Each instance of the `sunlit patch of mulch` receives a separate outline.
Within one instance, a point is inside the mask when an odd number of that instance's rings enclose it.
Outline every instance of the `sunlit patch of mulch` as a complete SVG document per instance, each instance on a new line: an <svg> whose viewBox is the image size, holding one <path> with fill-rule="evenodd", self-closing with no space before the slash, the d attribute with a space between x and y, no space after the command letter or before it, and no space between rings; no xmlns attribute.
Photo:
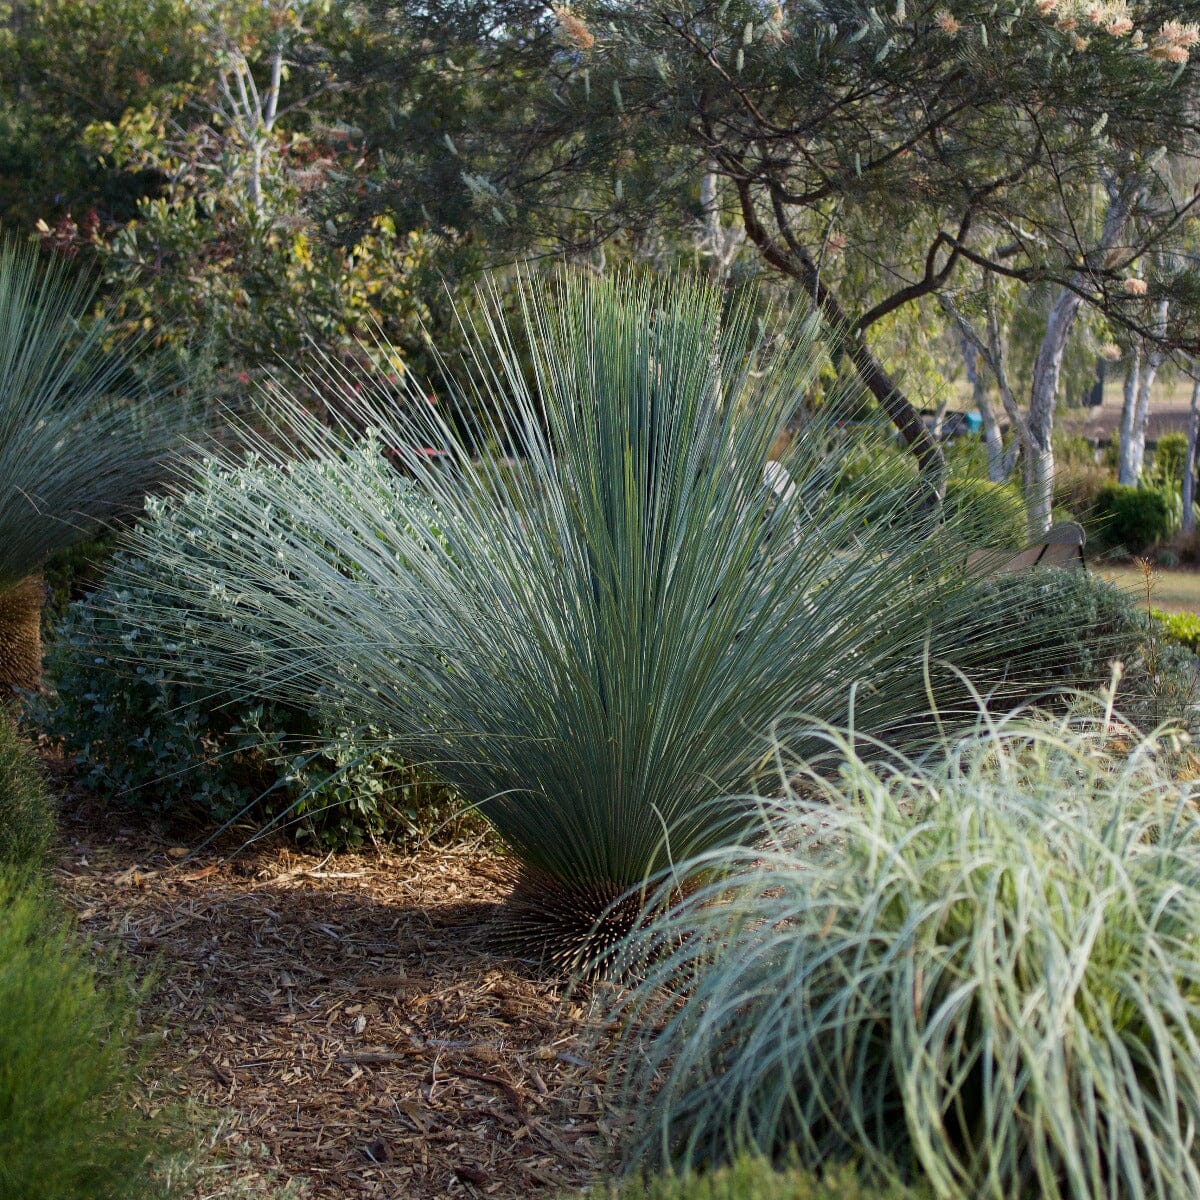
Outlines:
<svg viewBox="0 0 1200 1200"><path fill-rule="evenodd" d="M611 1133L602 1099L603 1068L584 1039L586 1021L581 1000L564 1001L563 983L501 953L499 906L511 882L505 861L480 844L423 850L411 856L370 853L322 858L284 847L243 850L225 862L215 853L184 857L184 850L134 830L103 834L92 823L68 822L58 881L84 932L157 974L148 1016L167 1031L155 1067L165 1092L211 1108L217 1129L214 1165L229 1187L202 1193L270 1196L281 1178L298 1182L302 1196L332 1198L526 1197L584 1183L599 1171Z"/></svg>

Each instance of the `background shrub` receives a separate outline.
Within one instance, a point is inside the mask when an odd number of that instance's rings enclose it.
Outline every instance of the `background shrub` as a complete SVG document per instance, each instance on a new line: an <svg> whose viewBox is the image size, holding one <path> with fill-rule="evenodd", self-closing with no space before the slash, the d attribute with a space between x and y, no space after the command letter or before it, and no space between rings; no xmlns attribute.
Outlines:
<svg viewBox="0 0 1200 1200"><path fill-rule="evenodd" d="M4 708L0 706L0 866L36 866L44 859L55 833L55 807L35 752L21 737L14 721Z"/></svg>
<svg viewBox="0 0 1200 1200"><path fill-rule="evenodd" d="M1018 548L1028 544L1025 504L1018 490L1007 484L993 483L984 478L951 475L947 481L945 500L946 519L953 524L954 531L970 546L1006 548Z"/></svg>
<svg viewBox="0 0 1200 1200"><path fill-rule="evenodd" d="M92 963L90 953L47 908L45 897L10 869L0 868L0 1200L127 1200L152 1194L146 1163L158 1140L153 1129L131 1106L136 1082L133 1053L135 1004L126 980L104 981Z"/></svg>
<svg viewBox="0 0 1200 1200"><path fill-rule="evenodd" d="M1124 666L1118 689L1119 705L1137 722L1149 728L1169 720L1191 727L1195 722L1195 703L1198 699L1197 660L1187 649L1157 644L1146 610L1134 595L1088 571L1049 568L993 575L977 582L979 600L973 611L950 618L986 644L995 639L998 626L1009 626L1012 640L990 675L979 669L975 675L983 690L995 685L1004 709L1031 702L1045 703L1056 693L1097 690L1110 684L1114 660ZM952 672L943 671L936 662L931 664L932 677L941 707L975 703ZM939 619L935 617L934 644Z"/></svg>
<svg viewBox="0 0 1200 1200"><path fill-rule="evenodd" d="M731 1158L740 1152L795 1153L808 1166L857 1155L867 1168L921 1171L939 1196L1024 1200L1034 1196L1078 1200L1200 1196L1200 1065L1194 1034L1200 1015L1200 833L1197 785L1169 775L1167 745L1142 743L1114 755L1104 747L1107 712L1099 722L1000 721L916 764L854 737L826 729L827 755L786 764L787 794L778 804L764 800L760 840L714 851L678 868L651 906L652 924L630 939L622 963L637 987L615 998L623 1040L616 1070L631 1098L653 1095L652 1116L633 1152L690 1164Z"/></svg>
<svg viewBox="0 0 1200 1200"><path fill-rule="evenodd" d="M1163 637L1167 640L1182 646L1194 653L1200 652L1200 615L1191 612L1177 613L1170 613L1160 610L1154 610L1152 615L1161 627Z"/></svg>
<svg viewBox="0 0 1200 1200"><path fill-rule="evenodd" d="M33 702L31 717L65 747L93 791L144 811L220 824L235 818L261 797L252 817L259 825L288 811L287 823L294 832L334 846L425 830L453 816L456 806L448 793L393 750L383 750L379 731L342 724L315 696L310 708L265 700L248 679L232 700L214 698L216 686L207 667L212 648L197 631L176 628L167 635L156 621L169 582L160 565L189 538L197 520L221 520L212 495L201 491L150 501L137 531L147 547L140 556L119 555L122 574L136 573L144 584L108 584L85 600L73 602L55 628L45 661L56 695ZM232 471L229 485L254 498L272 467L254 461ZM285 560L295 530L277 520L265 551ZM379 472L356 471L354 458L349 461L348 484L380 490ZM398 475L394 490L373 499L392 508L414 502ZM235 598L228 596L229 636L239 637ZM294 470L320 470L311 463Z"/></svg>
<svg viewBox="0 0 1200 1200"><path fill-rule="evenodd" d="M1166 539L1172 531L1173 508L1172 497L1159 488L1127 486L1109 483L1098 492L1093 510L1090 533L1104 546L1115 548L1120 547L1133 554L1139 553L1156 542Z"/></svg>
<svg viewBox="0 0 1200 1200"><path fill-rule="evenodd" d="M1053 504L1056 509L1064 510L1087 527L1090 534L1096 533L1095 514L1100 493L1112 483L1112 473L1104 467L1089 463L1081 463L1073 465L1060 465L1056 463L1053 485Z"/></svg>
<svg viewBox="0 0 1200 1200"><path fill-rule="evenodd" d="M1079 434L1069 434L1056 431L1052 438L1056 470L1061 466L1076 468L1095 466L1096 452L1092 441Z"/></svg>
<svg viewBox="0 0 1200 1200"><path fill-rule="evenodd" d="M825 1169L819 1175L799 1168L777 1168L764 1159L746 1156L728 1166L700 1174L674 1175L636 1175L618 1184L597 1184L585 1193L586 1200L913 1200L930 1194L925 1190L913 1190L897 1183L873 1185L864 1184L855 1171L847 1166Z"/></svg>
<svg viewBox="0 0 1200 1200"><path fill-rule="evenodd" d="M1182 484L1187 452L1187 435L1180 432L1169 432L1159 438L1154 449L1152 475L1157 486L1167 489L1179 490Z"/></svg>
<svg viewBox="0 0 1200 1200"><path fill-rule="evenodd" d="M102 585L105 573L119 544L119 532L114 529L107 529L96 535L61 551L49 558L42 571L48 597L43 612L43 637L48 642L53 638L56 624L64 618L71 603L92 593Z"/></svg>
<svg viewBox="0 0 1200 1200"><path fill-rule="evenodd" d="M950 473L946 484L944 517L954 527L954 533L972 547L1016 548L1027 544L1025 505L1016 485L990 482L981 471L986 469L986 457L980 442L959 438L947 452ZM859 494L884 472L893 480L910 480L915 488L918 478L913 456L887 440L869 434L860 436L841 462L833 487L841 494ZM864 519L896 521L897 515L885 497Z"/></svg>

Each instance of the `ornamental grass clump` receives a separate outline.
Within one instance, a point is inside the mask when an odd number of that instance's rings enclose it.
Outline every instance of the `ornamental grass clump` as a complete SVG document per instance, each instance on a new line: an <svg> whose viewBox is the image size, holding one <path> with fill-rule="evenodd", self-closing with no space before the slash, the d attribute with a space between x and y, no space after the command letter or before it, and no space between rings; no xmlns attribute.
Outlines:
<svg viewBox="0 0 1200 1200"><path fill-rule="evenodd" d="M857 411L860 396L832 390L806 417L785 458L792 481L763 486L768 452L815 384L822 359L820 326L800 316L775 328L755 307L701 283L565 275L553 286L523 288L523 319L508 327L497 302L468 334L469 361L442 383L436 404L421 385L346 377L333 363L307 385L323 390L330 420L318 423L280 392L270 399L290 425L258 446L269 459L283 443L326 464L321 472L280 467L251 499L223 467L203 463L190 480L209 495L218 520L199 517L185 542L164 546L145 528L131 542L137 558L154 562L158 599L145 621L204 643L210 668L230 691L310 704L315 696L357 724L384 730L401 752L434 769L492 823L522 865L515 897L533 925L550 929L550 954L574 962L602 913L601 941L626 929L638 905L608 906L672 860L738 838L755 814L734 801L719 810L704 802L748 789L770 755L769 732L797 709L838 719L857 680L859 717L873 730L928 736L923 660L933 612L941 617L934 656L969 664L1001 690L1022 668L1005 650L1022 636L1018 612L972 641L966 619L987 606L966 572L963 542L935 529L929 505L914 507L911 479L880 468L855 491L834 487L852 446L839 424ZM436 514L423 526L375 499L401 467ZM377 472L378 486L350 485L350 459ZM1024 643L1025 669L1044 654Z"/></svg>
<svg viewBox="0 0 1200 1200"><path fill-rule="evenodd" d="M622 962L639 983L617 1006L629 1097L655 1096L638 1153L688 1164L722 1160L748 1148L767 1155L794 1153L810 1167L846 1157L893 1176L923 1175L939 1197L1096 1200L1200 1197L1200 824L1196 780L1178 781L1164 765L1170 748L1150 737L1121 755L1105 749L1106 716L1093 724L1012 719L988 723L918 764L847 734L824 729L825 759L789 767L786 796L760 801L761 823L754 845L719 848L679 868L668 887L681 901L659 912Z"/></svg>

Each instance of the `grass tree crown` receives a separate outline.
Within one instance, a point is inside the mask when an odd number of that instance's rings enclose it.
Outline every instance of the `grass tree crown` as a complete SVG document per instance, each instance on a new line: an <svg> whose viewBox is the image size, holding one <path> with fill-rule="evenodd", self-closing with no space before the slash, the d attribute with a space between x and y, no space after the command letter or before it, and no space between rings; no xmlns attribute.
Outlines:
<svg viewBox="0 0 1200 1200"><path fill-rule="evenodd" d="M134 347L123 353L111 347L112 330L103 319L91 319L96 285L63 259L48 258L35 247L8 240L0 243L0 591L38 571L48 557L80 539L106 519L137 504L169 441L151 418L151 405L164 386Z"/></svg>
<svg viewBox="0 0 1200 1200"><path fill-rule="evenodd" d="M134 347L114 348L112 327L102 318L92 319L96 285L61 259L46 259L35 246L0 241L0 693L7 695L12 688L36 688L41 676L40 621L43 594L39 572L46 560L138 503L171 439L170 423L155 411L165 383L149 359Z"/></svg>
<svg viewBox="0 0 1200 1200"><path fill-rule="evenodd" d="M219 518L198 520L188 542L160 548L147 528L134 539L142 560L166 554L155 575L172 579L173 603L146 618L199 632L228 688L253 676L256 689L292 698L319 696L359 723L385 729L408 754L436 768L492 822L524 867L523 902L565 937L570 956L611 902L675 859L737 838L753 818L742 806L705 803L746 789L770 752L769 733L800 709L840 718L854 689L859 720L878 730L911 730L926 702L921 664L932 613L943 615L938 653L1003 663L1008 625L993 621L986 646L972 645L953 612L977 607L958 544L914 518L910 480L876 472L851 489L836 486L848 452L843 425L858 397L833 389L809 409L785 457L790 484L764 487L767 454L811 392L823 359L820 324L803 316L775 323L751 295L732 299L702 282L563 274L550 285L524 285L518 321L506 322L496 301L469 332L467 362L446 373L435 404L419 383L352 378L330 363L319 380L334 421L320 423L281 393L271 403L287 416L289 446L327 462L320 473L279 468L267 495L248 496L219 462L196 468ZM455 420L458 410L481 414L469 437ZM355 440L356 484L349 487L346 440ZM374 463L378 486L362 487L363 458ZM257 447L277 456L278 438Z"/></svg>

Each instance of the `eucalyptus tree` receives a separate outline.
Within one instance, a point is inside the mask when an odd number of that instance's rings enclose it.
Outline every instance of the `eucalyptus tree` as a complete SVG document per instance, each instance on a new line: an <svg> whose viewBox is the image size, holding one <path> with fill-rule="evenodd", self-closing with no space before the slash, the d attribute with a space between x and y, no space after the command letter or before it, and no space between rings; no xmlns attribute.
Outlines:
<svg viewBox="0 0 1200 1200"><path fill-rule="evenodd" d="M406 7L375 0L372 7L402 35L410 57L451 78L461 104L441 111L437 138L410 144L403 159L417 170L379 181L371 203L418 204L435 224L477 230L526 249L538 237L572 246L696 219L695 190L706 171L727 181L749 241L767 267L794 282L840 333L841 349L933 479L941 472L940 456L913 406L873 347L873 329L895 309L945 288L965 263L1025 283L1053 286L1148 335L1152 322L1122 288L1132 260L1194 211L1191 197L1140 228L1136 244L1124 243L1127 190L1123 185L1106 247L1103 231L1079 223L1078 199L1108 174L1128 184L1163 145L1190 156L1196 145L1196 28L1166 4L1127 7L1123 0L1025 0L1001 7L975 0L900 0L882 7L855 0L771 4L747 0L583 0L571 8L453 0ZM382 144L400 142L413 126L400 102L382 112L372 131ZM439 173L443 194L413 194L412 183ZM1044 361L1039 395L1053 392L1055 359ZM1196 329L1171 330L1180 344L1196 341ZM1070 329L1066 299L1054 328Z"/></svg>
<svg viewBox="0 0 1200 1200"><path fill-rule="evenodd" d="M44 594L40 569L51 555L75 543L107 521L135 510L146 487L163 472L162 458L172 440L173 421L157 410L168 382L133 348L113 349L114 329L102 319L90 319L96 285L60 259L46 261L36 248L7 241L0 245L0 698L11 698L12 688L36 688L41 675L40 620Z"/></svg>

